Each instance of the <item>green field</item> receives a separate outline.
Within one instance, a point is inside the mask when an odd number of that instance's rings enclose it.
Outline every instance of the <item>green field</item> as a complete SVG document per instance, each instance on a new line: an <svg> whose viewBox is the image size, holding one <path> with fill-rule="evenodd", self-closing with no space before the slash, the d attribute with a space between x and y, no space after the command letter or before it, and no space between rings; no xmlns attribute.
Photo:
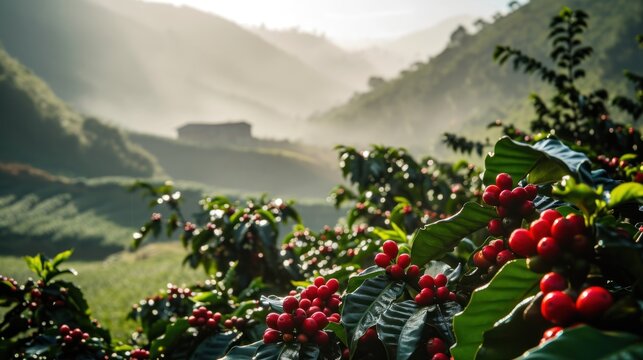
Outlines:
<svg viewBox="0 0 643 360"><path fill-rule="evenodd" d="M185 253L178 243L170 244L154 244L143 248L135 253L124 252L116 254L103 261L77 262L72 255L71 262L66 265L75 269L80 273L73 278L74 282L81 287L92 310L92 315L98 319L104 327L109 328L115 339L125 340L132 331L136 329L136 323L126 319L127 313L132 304L147 296L151 295L164 288L168 282L189 285L206 279L205 273L199 269L195 270L188 267L182 267L181 262ZM0 272L4 275L11 276L22 282L33 275L27 268L24 260L19 257L0 256Z"/></svg>

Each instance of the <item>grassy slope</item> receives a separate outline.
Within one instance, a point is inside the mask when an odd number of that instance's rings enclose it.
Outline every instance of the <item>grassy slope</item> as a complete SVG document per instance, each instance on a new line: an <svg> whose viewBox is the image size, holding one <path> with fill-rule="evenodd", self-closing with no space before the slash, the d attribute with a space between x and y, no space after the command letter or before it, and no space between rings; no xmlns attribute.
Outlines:
<svg viewBox="0 0 643 360"><path fill-rule="evenodd" d="M131 241L131 234L148 219L151 212L141 195L126 191L135 179L121 178L107 178L87 180L74 180L53 176L45 172L25 166L0 164L0 254L11 255L23 255L32 254L34 249L51 254L70 248L76 248L76 259L102 259L110 254L123 250ZM334 225L340 213L328 204L318 201L309 201L297 205L305 224L313 229L319 229L325 224ZM184 203L184 213L189 215L198 211L197 202L202 193L213 193L212 189L180 183L176 186L183 191ZM289 226L281 230L283 235L289 230Z"/></svg>
<svg viewBox="0 0 643 360"><path fill-rule="evenodd" d="M85 176L123 175L140 176L149 176L158 171L152 157L141 149L129 142L125 135L117 129L106 125L95 119L82 116L75 112L59 99L44 82L12 57L0 47L0 133L0 161L29 163L52 172Z"/></svg>
<svg viewBox="0 0 643 360"><path fill-rule="evenodd" d="M548 57L547 33L549 20L564 4L555 0L533 0L517 11L506 16L467 39L459 46L449 48L429 62L403 72L400 76L369 92L357 95L342 106L332 109L316 118L318 123L350 125L360 129L344 131L349 137L338 141L351 141L356 130L370 138L389 143L403 143L407 146L418 144L430 149L444 131L458 131L479 136L484 125L498 118L510 120L521 119L526 123L532 113L527 98L530 92L543 90L543 86L536 78L513 72L510 66L500 67L492 61L493 50L497 44L513 45L544 60ZM592 88L603 85L613 93L631 93L621 73L624 68L643 72L643 53L636 48L634 36L641 31L640 20L643 16L643 2L623 0L610 1L566 0L565 5L586 10L590 15L590 28L584 39L595 48L595 55L589 64L587 79L580 85Z"/></svg>
<svg viewBox="0 0 643 360"><path fill-rule="evenodd" d="M125 340L136 327L136 323L125 318L132 305L147 296L151 295L164 288L168 282L189 285L206 279L205 275L200 269L194 270L187 267L181 267L181 263L184 253L178 244L155 244L144 248L135 253L120 253L104 261L82 262L71 262L67 265L77 270L80 274L76 277L66 276L81 287L92 311L92 315L98 319L104 327L109 328L116 340ZM3 275L11 276L22 281L33 275L27 268L23 259L18 257L0 256L0 268Z"/></svg>
<svg viewBox="0 0 643 360"><path fill-rule="evenodd" d="M264 192L277 196L304 198L324 198L333 186L342 181L336 164L331 164L327 154L319 154L314 156L303 151L266 149L238 149L216 145L202 146L185 143L167 138L138 134L129 135L133 141L155 156L165 171L174 179L194 181L207 184L215 189L235 189L239 191L259 193Z"/></svg>

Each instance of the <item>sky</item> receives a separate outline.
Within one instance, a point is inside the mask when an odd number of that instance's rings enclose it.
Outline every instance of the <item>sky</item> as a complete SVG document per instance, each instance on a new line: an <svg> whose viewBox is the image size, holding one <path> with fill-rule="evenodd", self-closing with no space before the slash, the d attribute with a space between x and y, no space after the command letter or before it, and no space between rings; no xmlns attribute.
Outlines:
<svg viewBox="0 0 643 360"><path fill-rule="evenodd" d="M298 28L305 31L324 34L339 43L346 45L357 44L371 40L392 38L426 28L452 16L465 15L488 18L498 11L506 12L508 0L144 0L179 5L187 5L205 11L211 12L246 26L265 26L272 29Z"/></svg>

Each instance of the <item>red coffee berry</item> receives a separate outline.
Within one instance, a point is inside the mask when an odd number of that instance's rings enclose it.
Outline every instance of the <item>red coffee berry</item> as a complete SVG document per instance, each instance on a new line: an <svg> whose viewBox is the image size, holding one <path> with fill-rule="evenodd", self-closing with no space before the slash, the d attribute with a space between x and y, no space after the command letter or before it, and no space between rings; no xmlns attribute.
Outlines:
<svg viewBox="0 0 643 360"><path fill-rule="evenodd" d="M339 290L339 281L333 277L326 282L326 285L333 294Z"/></svg>
<svg viewBox="0 0 643 360"><path fill-rule="evenodd" d="M528 257L536 254L537 246L536 242L529 231L525 229L520 228L513 231L509 239L509 246L513 252L524 257Z"/></svg>
<svg viewBox="0 0 643 360"><path fill-rule="evenodd" d="M530 215L534 213L535 207L532 201L529 200L522 203L519 210L521 216L526 218L527 217L532 216Z"/></svg>
<svg viewBox="0 0 643 360"><path fill-rule="evenodd" d="M514 204L515 200L510 190L502 190L499 196L499 201L500 205L506 208L512 207Z"/></svg>
<svg viewBox="0 0 643 360"><path fill-rule="evenodd" d="M68 325L64 324L59 327L59 333L64 336L65 335L69 334L70 330L70 327Z"/></svg>
<svg viewBox="0 0 643 360"><path fill-rule="evenodd" d="M449 294L450 292L448 288L444 286L437 288L436 293L437 298L443 301L445 301L449 299Z"/></svg>
<svg viewBox="0 0 643 360"><path fill-rule="evenodd" d="M499 268L508 262L515 259L515 256L510 250L506 249L507 250L500 251L497 256L496 259L496 263Z"/></svg>
<svg viewBox="0 0 643 360"><path fill-rule="evenodd" d="M541 306L541 313L545 319L556 324L565 324L573 320L576 314L576 307L572 298L568 295L561 291L552 291L544 296Z"/></svg>
<svg viewBox="0 0 643 360"><path fill-rule="evenodd" d="M233 327L234 326L234 322L230 319L228 319L224 321L224 326L229 329ZM201 319L203 319L202 317Z"/></svg>
<svg viewBox="0 0 643 360"><path fill-rule="evenodd" d="M302 326L302 331L308 335L313 335L319 330L317 322L312 318L308 318L303 321Z"/></svg>
<svg viewBox="0 0 643 360"><path fill-rule="evenodd" d="M606 310L610 308L613 302L612 296L605 288L598 286L592 286L582 291L576 301L576 307L579 313L586 319L594 319L600 317Z"/></svg>
<svg viewBox="0 0 643 360"><path fill-rule="evenodd" d="M329 341L329 337L328 334L324 331L323 331L320 330L316 332L314 339L315 343L320 346L324 346L328 345Z"/></svg>
<svg viewBox="0 0 643 360"><path fill-rule="evenodd" d="M407 276L410 278L415 278L419 276L420 270L418 266L416 265L410 265L407 270Z"/></svg>
<svg viewBox="0 0 643 360"><path fill-rule="evenodd" d="M496 250L501 251L505 249L504 242L502 239L496 239L489 242L489 245L494 247Z"/></svg>
<svg viewBox="0 0 643 360"><path fill-rule="evenodd" d="M293 330L294 326L292 315L287 313L283 313L279 315L277 322L278 329L283 332L290 332Z"/></svg>
<svg viewBox="0 0 643 360"><path fill-rule="evenodd" d="M483 255L485 259L491 263L493 263L496 261L496 257L499 251L493 246L488 245L483 247L482 252Z"/></svg>
<svg viewBox="0 0 643 360"><path fill-rule="evenodd" d="M309 317L316 321L317 325L319 329L323 329L327 326L328 322L327 316L322 312L317 312L313 314Z"/></svg>
<svg viewBox="0 0 643 360"><path fill-rule="evenodd" d="M581 234L585 233L586 228L585 225L584 217L581 215L573 213L570 214L568 214L565 218L572 224L574 231L573 229L574 234Z"/></svg>
<svg viewBox="0 0 643 360"><path fill-rule="evenodd" d="M483 251L479 251L474 254L473 258L473 262L476 267L483 269L485 269L492 265L492 263L487 260L484 256L482 252Z"/></svg>
<svg viewBox="0 0 643 360"><path fill-rule="evenodd" d="M317 277L316 277L313 284L318 287L325 284L326 282L324 278L325 277L319 276Z"/></svg>
<svg viewBox="0 0 643 360"><path fill-rule="evenodd" d="M567 289L567 280L563 276L555 272L551 272L544 275L540 282L540 288L543 294L547 294L553 291L561 291Z"/></svg>
<svg viewBox="0 0 643 360"><path fill-rule="evenodd" d="M318 287L314 285L309 285L306 289L307 297L311 300L316 299L314 298L318 297Z"/></svg>
<svg viewBox="0 0 643 360"><path fill-rule="evenodd" d="M551 224L557 219L562 217L562 214L561 214L557 211L553 209L549 209L544 211L540 214L540 218L547 221Z"/></svg>
<svg viewBox="0 0 643 360"><path fill-rule="evenodd" d="M437 338L432 338L428 340L426 346L426 350L429 355L430 356L434 355L438 353L444 353L447 349L446 345L442 339L435 337Z"/></svg>
<svg viewBox="0 0 643 360"><path fill-rule="evenodd" d="M434 279L435 285L437 287L439 287L446 286L448 279L444 274L440 273L441 274L437 274Z"/></svg>
<svg viewBox="0 0 643 360"><path fill-rule="evenodd" d="M521 187L515 187L511 192L515 202L518 203L526 202L528 200L528 195L525 189Z"/></svg>
<svg viewBox="0 0 643 360"><path fill-rule="evenodd" d="M283 299L282 303L283 307L283 311L286 313L292 313L297 307L298 309L299 301L293 296L288 296Z"/></svg>
<svg viewBox="0 0 643 360"><path fill-rule="evenodd" d="M318 288L318 292L317 293L318 297L325 300L329 298L330 297L332 293L330 289L325 285L323 285Z"/></svg>
<svg viewBox="0 0 643 360"><path fill-rule="evenodd" d="M273 329L278 330L279 328L277 324L277 319L279 318L279 314L275 313L271 313L267 315L266 316L266 326L267 324L269 328Z"/></svg>
<svg viewBox="0 0 643 360"><path fill-rule="evenodd" d="M530 225L529 231L531 232L532 236L535 240L539 240L544 237L551 235L550 231L551 223L546 220L542 219L538 219L533 221Z"/></svg>
<svg viewBox="0 0 643 360"><path fill-rule="evenodd" d="M385 268L390 264L391 260L391 258L386 254L382 253L378 253L375 257L375 261L376 265L380 267Z"/></svg>
<svg viewBox="0 0 643 360"><path fill-rule="evenodd" d="M444 353L435 353L431 359L432 360L449 360L450 358L449 356Z"/></svg>
<svg viewBox="0 0 643 360"><path fill-rule="evenodd" d="M496 189L498 189L498 192L494 191L485 190L482 196L482 200L487 204L490 205L495 206L499 205L499 201L498 197L500 190L494 185L490 185L492 186Z"/></svg>
<svg viewBox="0 0 643 360"><path fill-rule="evenodd" d="M591 251L591 245L590 241L587 236L586 236L582 234L576 234L572 240L571 245L572 251L576 254L577 254L581 255L586 254Z"/></svg>
<svg viewBox="0 0 643 360"><path fill-rule="evenodd" d="M293 341L294 339L294 335L289 333L286 333L282 335L282 339L285 343L289 343Z"/></svg>
<svg viewBox="0 0 643 360"><path fill-rule="evenodd" d="M359 340L359 341L361 344L365 344L377 338L377 334L375 329L372 327L370 328L368 328Z"/></svg>
<svg viewBox="0 0 643 360"><path fill-rule="evenodd" d="M297 308L299 309L296 309L293 317L293 322L294 320L295 327L299 327L307 317L308 313L306 312L308 311L301 308Z"/></svg>
<svg viewBox="0 0 643 360"><path fill-rule="evenodd" d="M433 277L432 277L429 275L422 275L419 280L418 283L421 288L431 288L433 287L435 283Z"/></svg>
<svg viewBox="0 0 643 360"><path fill-rule="evenodd" d="M497 175L495 182L497 186L501 189L509 189L513 188L513 182L512 178L509 174L505 173L501 173Z"/></svg>
<svg viewBox="0 0 643 360"><path fill-rule="evenodd" d="M297 342L301 343L302 344L308 343L308 336L307 336L304 334L299 334L297 337Z"/></svg>
<svg viewBox="0 0 643 360"><path fill-rule="evenodd" d="M384 253L390 257L391 259L396 258L396 257L398 253L398 246L396 242L392 240L388 240L383 243L382 248Z"/></svg>
<svg viewBox="0 0 643 360"><path fill-rule="evenodd" d="M405 253L398 255L397 264L400 266L404 269L408 267L410 265L411 259L410 255Z"/></svg>
<svg viewBox="0 0 643 360"><path fill-rule="evenodd" d="M499 217L503 218L507 217L508 213L508 212L507 208L502 206L498 206L497 208L496 206L496 212Z"/></svg>
<svg viewBox="0 0 643 360"><path fill-rule="evenodd" d="M306 310L311 307L311 302L309 299L305 298L299 301L299 308L304 309L302 310Z"/></svg>
<svg viewBox="0 0 643 360"><path fill-rule="evenodd" d="M211 318L207 320L206 325L207 326L211 328L216 328L217 324L217 321L212 318Z"/></svg>
<svg viewBox="0 0 643 360"><path fill-rule="evenodd" d="M538 189L538 188L536 185L530 184L524 187L524 188L527 193L527 199L533 201L537 195Z"/></svg>
<svg viewBox="0 0 643 360"><path fill-rule="evenodd" d="M392 264L388 270L388 272L389 276L394 280L399 280L403 278L404 276L404 269L400 266L396 264Z"/></svg>
<svg viewBox="0 0 643 360"><path fill-rule="evenodd" d="M561 251L556 240L551 237L544 237L538 242L537 249L538 255L540 255L543 259L551 261L557 259L561 255Z"/></svg>
<svg viewBox="0 0 643 360"><path fill-rule="evenodd" d="M499 219L491 219L488 223L487 228L488 232L493 236L499 236L503 235L504 231L502 224L502 221Z"/></svg>
<svg viewBox="0 0 643 360"><path fill-rule="evenodd" d="M558 326L554 326L546 330L545 331L541 340L541 343L545 341L549 340L557 336L563 329L563 328Z"/></svg>
<svg viewBox="0 0 643 360"><path fill-rule="evenodd" d="M551 231L552 237L556 239L559 245L565 245L570 243L573 238L575 234L575 225L565 218L561 218L555 219L551 227Z"/></svg>

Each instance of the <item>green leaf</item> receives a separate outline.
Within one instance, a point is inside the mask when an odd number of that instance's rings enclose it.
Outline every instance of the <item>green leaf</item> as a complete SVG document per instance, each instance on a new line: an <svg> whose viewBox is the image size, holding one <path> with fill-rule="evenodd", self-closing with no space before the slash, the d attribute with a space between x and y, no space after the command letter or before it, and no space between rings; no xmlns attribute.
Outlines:
<svg viewBox="0 0 643 360"><path fill-rule="evenodd" d="M417 231L414 235L412 242L411 258L414 264L423 265L432 260L437 260L453 249L461 239L470 234L487 226L489 220L496 217L495 208L478 204L473 202L467 202L459 212L449 218L432 223Z"/></svg>
<svg viewBox="0 0 643 360"><path fill-rule="evenodd" d="M351 355L355 351L358 340L368 328L375 325L382 314L402 293L404 289L404 282L398 281L390 281L386 275L381 275L374 278L368 279L356 290L346 296L342 311L342 321L346 329L351 350Z"/></svg>
<svg viewBox="0 0 643 360"><path fill-rule="evenodd" d="M614 360L639 359L643 358L643 343L639 337L633 334L622 332L605 332L589 326L581 326L564 330L561 334L554 339L545 343L539 347L525 353L520 359L539 360L562 359L612 359Z"/></svg>
<svg viewBox="0 0 643 360"><path fill-rule="evenodd" d="M276 344L263 344L258 347L257 351L252 359L255 360L276 360L284 358L285 359L297 359L299 352L299 344L290 344L286 345L285 343L281 342Z"/></svg>
<svg viewBox="0 0 643 360"><path fill-rule="evenodd" d="M454 317L454 331L457 342L451 350L452 355L459 359L473 359L482 343L484 332L492 328L495 322L508 313L524 299L537 293L541 275L528 270L525 259L511 261L501 268L491 281L486 285L477 289L473 292L469 303L464 311Z"/></svg>
<svg viewBox="0 0 643 360"><path fill-rule="evenodd" d="M242 346L236 346L231 349L222 360L245 360L253 358L257 351L259 347L263 345L263 341L261 340L254 343L248 345Z"/></svg>
<svg viewBox="0 0 643 360"><path fill-rule="evenodd" d="M319 347L310 343L301 345L301 350L297 353L295 353L293 357L286 357L285 355L280 358L284 359L295 359L310 360L314 360L318 359L320 352Z"/></svg>
<svg viewBox="0 0 643 360"><path fill-rule="evenodd" d="M215 359L221 357L235 340L239 338L242 334L233 332L229 332L225 333L218 333L211 336L202 341L195 350L190 358L192 360L206 360Z"/></svg>
<svg viewBox="0 0 643 360"><path fill-rule="evenodd" d="M348 286L346 292L350 293L356 290L362 283L368 279L376 277L385 274L385 270L375 265L369 267L357 275L351 276L348 281Z"/></svg>
<svg viewBox="0 0 643 360"><path fill-rule="evenodd" d="M327 326L326 326L324 330L331 331L335 334L340 341L346 346L348 346L348 342L347 338L346 329L341 325L343 324L339 323L329 322Z"/></svg>
<svg viewBox="0 0 643 360"><path fill-rule="evenodd" d="M608 206L612 208L626 202L643 202L643 184L638 183L634 182L628 182L619 185L611 191Z"/></svg>
<svg viewBox="0 0 643 360"><path fill-rule="evenodd" d="M43 273L43 261L42 256L43 255L39 254L37 255L32 257L28 256L25 256L24 258L26 262L29 269L33 272L42 277L43 276L42 271Z"/></svg>
<svg viewBox="0 0 643 360"><path fill-rule="evenodd" d="M69 259L73 253L72 249L61 252L62 253L57 254L54 258L53 257L52 264L54 268L61 264L63 262Z"/></svg>
<svg viewBox="0 0 643 360"><path fill-rule="evenodd" d="M421 338L428 307L418 307L413 300L408 300L403 302L394 304L383 313L377 324L377 329L378 335L389 351L391 357L400 360L404 360L409 358L417 348Z"/></svg>
<svg viewBox="0 0 643 360"><path fill-rule="evenodd" d="M544 331L552 325L539 316L533 318L525 319L524 313L528 306L531 305L535 297L532 296L519 303L507 316L495 323L493 328L485 331L482 345L476 355L476 360L512 359L521 355L524 351L537 345L542 336Z"/></svg>
<svg viewBox="0 0 643 360"><path fill-rule="evenodd" d="M530 183L540 184L558 181L565 175L572 175L575 179L586 178L589 174L588 170L590 163L586 155L572 150L560 141L554 138L545 139L532 146L514 141L507 137L503 137L495 144L494 151L485 158L485 171L483 175L483 181L485 185L494 184L496 176L500 173L507 173L512 176L515 186L519 180L527 176Z"/></svg>
<svg viewBox="0 0 643 360"><path fill-rule="evenodd" d="M159 358L166 349L170 348L177 343L190 326L189 325L187 319L181 318L171 325L167 327L165 334L163 336L152 342L150 349L150 358Z"/></svg>
<svg viewBox="0 0 643 360"><path fill-rule="evenodd" d="M401 341L403 340L406 346L403 352L411 351L406 357L400 358L398 354L397 359L406 359L414 351L421 336L425 316L427 307L419 308L413 300L408 300L403 302L393 304L383 312L377 323L377 332L380 339L385 345L391 357L395 354L395 349L402 345ZM403 338L402 335L404 328L409 326L413 326L410 332L407 328L407 333ZM413 322L409 320L417 313L421 313L421 315L415 317ZM410 345L413 345L411 350Z"/></svg>

